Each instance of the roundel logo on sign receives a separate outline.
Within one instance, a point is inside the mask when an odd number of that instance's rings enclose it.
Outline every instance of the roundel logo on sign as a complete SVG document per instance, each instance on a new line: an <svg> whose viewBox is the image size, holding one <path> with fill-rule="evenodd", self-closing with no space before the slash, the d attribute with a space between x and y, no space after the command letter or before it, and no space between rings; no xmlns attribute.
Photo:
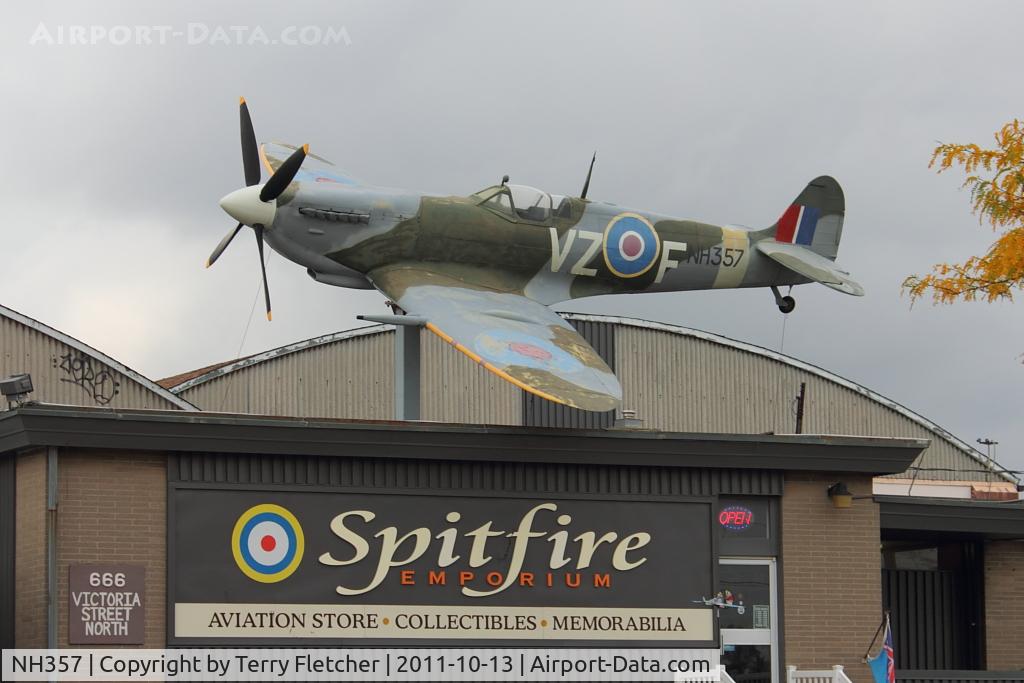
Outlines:
<svg viewBox="0 0 1024 683"><path fill-rule="evenodd" d="M625 278L637 277L647 272L656 263L660 250L660 239L650 222L642 216L632 213L624 213L614 217L605 230L603 242L604 260L610 271L617 276Z"/></svg>
<svg viewBox="0 0 1024 683"><path fill-rule="evenodd" d="M232 549L235 561L241 571L252 580L264 583L273 583L281 581L291 575L298 567L304 553L304 536L299 522L291 512L281 506L270 504L261 504L246 510L236 522L232 536Z"/></svg>

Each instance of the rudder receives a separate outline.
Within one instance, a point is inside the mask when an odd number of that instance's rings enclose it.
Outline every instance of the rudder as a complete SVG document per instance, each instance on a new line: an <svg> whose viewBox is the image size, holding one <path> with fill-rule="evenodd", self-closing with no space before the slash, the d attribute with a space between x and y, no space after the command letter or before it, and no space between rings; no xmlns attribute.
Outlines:
<svg viewBox="0 0 1024 683"><path fill-rule="evenodd" d="M842 232L845 204L843 192L837 181L829 176L821 176L811 181L784 212L770 230L777 242L799 244L828 259L835 260Z"/></svg>

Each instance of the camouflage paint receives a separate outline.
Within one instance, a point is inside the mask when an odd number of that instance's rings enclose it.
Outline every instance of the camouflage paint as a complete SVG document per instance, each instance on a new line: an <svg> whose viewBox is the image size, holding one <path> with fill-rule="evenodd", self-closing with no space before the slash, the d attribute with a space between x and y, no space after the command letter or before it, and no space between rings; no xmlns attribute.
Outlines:
<svg viewBox="0 0 1024 683"><path fill-rule="evenodd" d="M510 189L499 185L469 196L436 196L362 185L324 159L310 154L292 183L277 200L277 214L265 237L270 246L331 284L376 287L406 311L427 318L428 328L492 372L542 397L589 410L608 410L620 404L621 388L608 367L573 329L545 306L561 301L595 295L791 285L817 280L846 293L863 293L833 262L841 233L844 203L839 184L827 176L813 180L783 214L782 222L762 231L703 223L571 197L547 214L536 206L513 210ZM261 160L272 173L295 147L277 144L261 147ZM796 234L794 215L812 228ZM508 194L508 209L488 198Z"/></svg>

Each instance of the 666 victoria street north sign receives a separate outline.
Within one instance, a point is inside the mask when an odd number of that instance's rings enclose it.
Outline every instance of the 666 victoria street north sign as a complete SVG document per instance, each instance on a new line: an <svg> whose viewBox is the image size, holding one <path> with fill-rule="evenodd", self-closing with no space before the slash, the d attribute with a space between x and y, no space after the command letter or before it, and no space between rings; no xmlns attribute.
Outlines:
<svg viewBox="0 0 1024 683"><path fill-rule="evenodd" d="M701 599L713 593L712 508L711 500L610 500L191 489L174 490L170 535L171 643L226 643L351 641L366 644L514 643L607 645L618 642L635 646L707 647L715 642L712 610Z"/></svg>

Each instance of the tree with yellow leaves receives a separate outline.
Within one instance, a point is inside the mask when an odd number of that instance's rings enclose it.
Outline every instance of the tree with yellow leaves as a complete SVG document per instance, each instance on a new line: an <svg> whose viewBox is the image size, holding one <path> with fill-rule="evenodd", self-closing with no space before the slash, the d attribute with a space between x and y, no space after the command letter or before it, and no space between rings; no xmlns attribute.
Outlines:
<svg viewBox="0 0 1024 683"><path fill-rule="evenodd" d="M1013 300L1013 289L1024 289L1024 124L1015 118L995 134L996 149L984 149L975 144L942 144L934 149L929 168L937 166L939 174L956 165L962 166L967 177L962 186L970 188L974 213L979 216L979 223L987 222L1001 235L984 255L971 257L959 264L937 264L930 275L906 277L903 286L913 301L930 292L934 303L953 303L959 300L972 301L981 298L989 302L1004 299Z"/></svg>

